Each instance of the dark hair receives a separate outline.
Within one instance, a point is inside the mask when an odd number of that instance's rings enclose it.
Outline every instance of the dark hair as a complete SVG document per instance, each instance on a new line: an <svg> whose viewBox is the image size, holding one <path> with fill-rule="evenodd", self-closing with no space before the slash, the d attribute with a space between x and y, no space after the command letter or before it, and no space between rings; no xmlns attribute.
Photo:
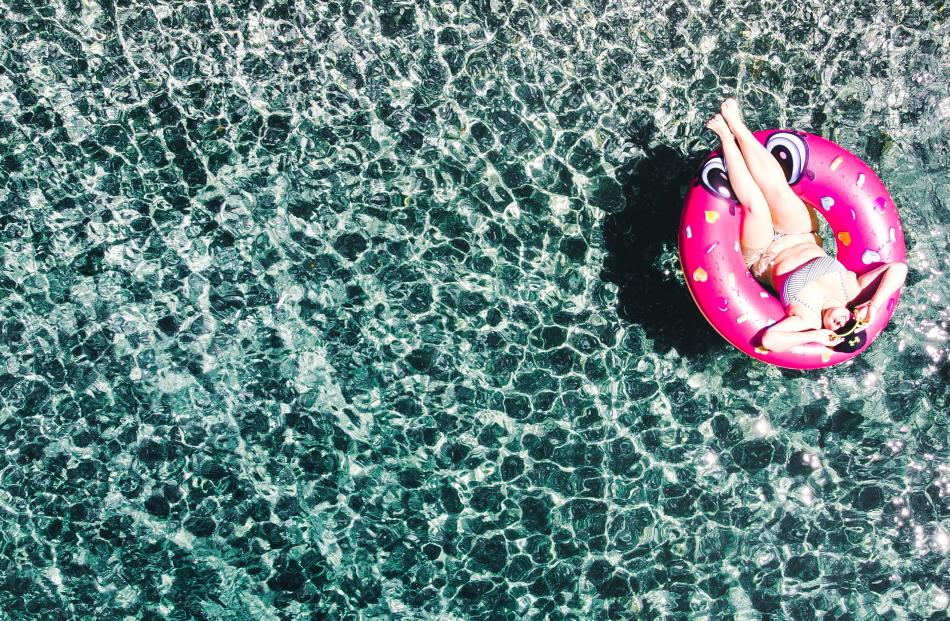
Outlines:
<svg viewBox="0 0 950 621"><path fill-rule="evenodd" d="M843 337L841 341L832 347L833 350L845 353L850 353L859 350L866 344L868 337L862 325L853 317L843 326L834 332Z"/></svg>
<svg viewBox="0 0 950 621"><path fill-rule="evenodd" d="M836 334L840 336L848 335L853 332L858 324L856 317L852 313L850 319L842 326L835 331Z"/></svg>

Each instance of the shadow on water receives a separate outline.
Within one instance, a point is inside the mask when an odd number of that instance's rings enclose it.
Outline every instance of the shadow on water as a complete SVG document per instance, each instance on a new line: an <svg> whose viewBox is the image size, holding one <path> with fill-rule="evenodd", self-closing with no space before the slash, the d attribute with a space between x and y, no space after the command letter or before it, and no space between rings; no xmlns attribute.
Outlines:
<svg viewBox="0 0 950 621"><path fill-rule="evenodd" d="M684 356L692 358L724 348L727 344L706 321L694 303L686 287L671 270L680 270L678 260L672 265L661 263L661 257L676 252L679 221L687 186L696 173L703 154L684 156L667 145L652 146L655 127L649 123L632 128L632 140L646 152L617 173L624 182L625 210L604 218L603 231L607 253L601 278L618 285L618 314L625 320L642 326L661 353L673 348Z"/></svg>

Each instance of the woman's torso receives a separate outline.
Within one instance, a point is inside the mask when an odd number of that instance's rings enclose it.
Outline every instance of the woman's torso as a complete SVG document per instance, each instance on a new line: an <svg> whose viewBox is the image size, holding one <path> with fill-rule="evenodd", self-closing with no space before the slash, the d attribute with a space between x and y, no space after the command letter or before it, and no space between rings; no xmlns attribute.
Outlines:
<svg viewBox="0 0 950 621"><path fill-rule="evenodd" d="M830 273L804 286L796 296L804 308L819 311L825 308L844 306L857 295L859 288L855 273L846 270L840 273ZM816 258L828 256L820 246L820 238L815 234L812 240L805 234L780 250L777 254L772 270L772 284L776 291L781 292L786 280L796 270ZM818 328L821 324L821 316L813 312L805 312L806 320ZM797 302L793 301L785 308L789 311Z"/></svg>
<svg viewBox="0 0 950 621"><path fill-rule="evenodd" d="M790 273L810 260L827 255L820 245L821 239L817 234L807 233L793 236L788 236L789 240L787 244L777 249L771 272L772 282L778 290L784 278Z"/></svg>

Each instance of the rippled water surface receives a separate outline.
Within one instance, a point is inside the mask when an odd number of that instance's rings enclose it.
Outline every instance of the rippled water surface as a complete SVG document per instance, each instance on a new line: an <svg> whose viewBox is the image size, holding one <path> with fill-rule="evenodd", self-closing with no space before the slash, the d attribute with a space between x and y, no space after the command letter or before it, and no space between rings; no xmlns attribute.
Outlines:
<svg viewBox="0 0 950 621"><path fill-rule="evenodd" d="M950 181L950 29L943 1L751 2L654 0L169 2L0 0L0 590L0 615L13 619L803 619L944 619L950 599L950 461L947 324ZM701 125L727 94L739 96L753 127L792 126L831 138L870 163L888 184L903 216L911 271L896 319L869 351L847 364L820 372L791 372L753 362L720 339L693 306L678 269L674 239L685 186L714 139Z"/></svg>

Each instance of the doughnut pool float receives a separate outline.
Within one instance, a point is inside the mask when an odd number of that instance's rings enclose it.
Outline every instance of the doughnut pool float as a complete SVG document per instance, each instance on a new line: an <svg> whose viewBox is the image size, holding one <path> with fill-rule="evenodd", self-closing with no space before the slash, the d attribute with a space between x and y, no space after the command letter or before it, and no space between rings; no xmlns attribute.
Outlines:
<svg viewBox="0 0 950 621"><path fill-rule="evenodd" d="M783 352L772 352L761 347L761 334L769 326L785 317L785 310L775 293L761 285L746 268L740 248L740 226L742 211L729 184L724 158L717 149L706 158L687 193L679 231L679 257L689 291L703 315L724 338L740 350L758 360L786 368L813 369L839 364L859 354L876 339L893 315L900 293L896 292L865 329L868 337L863 348L850 353L838 352L817 343L801 345ZM809 206L826 219L834 233L838 260L848 269L859 275L885 263L905 260L906 250L900 219L893 200L881 180L862 160L836 144L819 136L798 131L773 129L754 132L755 136L779 162L793 191Z"/></svg>

